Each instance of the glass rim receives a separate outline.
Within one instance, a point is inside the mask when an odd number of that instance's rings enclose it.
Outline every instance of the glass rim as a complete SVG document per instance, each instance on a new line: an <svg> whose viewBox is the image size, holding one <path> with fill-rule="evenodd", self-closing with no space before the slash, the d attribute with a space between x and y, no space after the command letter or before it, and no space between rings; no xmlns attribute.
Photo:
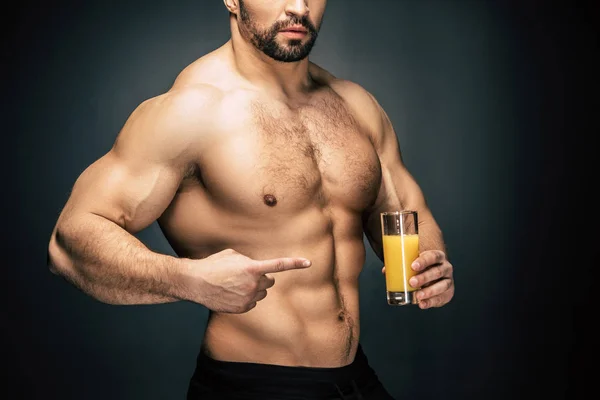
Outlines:
<svg viewBox="0 0 600 400"><path fill-rule="evenodd" d="M412 213L416 214L418 212L415 210L403 210L399 211L392 211L382 212L379 214L383 216L390 215L397 215L414 214Z"/></svg>

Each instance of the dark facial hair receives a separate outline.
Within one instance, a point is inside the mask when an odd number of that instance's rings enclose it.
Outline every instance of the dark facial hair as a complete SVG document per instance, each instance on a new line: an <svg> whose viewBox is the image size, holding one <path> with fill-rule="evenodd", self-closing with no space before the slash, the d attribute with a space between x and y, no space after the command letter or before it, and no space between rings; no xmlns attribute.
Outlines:
<svg viewBox="0 0 600 400"><path fill-rule="evenodd" d="M319 34L316 28L306 16L302 17L294 15L285 21L277 21L268 29L262 30L255 25L242 0L239 2L240 12L240 18L249 34L250 34L250 39L254 46L268 56L278 61L285 62L297 62L307 57L311 51ZM289 40L287 45L280 45L276 40L276 36L280 31L294 25L302 25L308 32L308 40L303 45L302 40Z"/></svg>

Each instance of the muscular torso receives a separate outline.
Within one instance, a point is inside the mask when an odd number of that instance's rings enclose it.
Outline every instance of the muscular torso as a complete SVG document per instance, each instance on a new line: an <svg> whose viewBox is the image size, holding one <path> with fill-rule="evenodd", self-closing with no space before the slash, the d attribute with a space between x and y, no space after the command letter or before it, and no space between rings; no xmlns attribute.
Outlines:
<svg viewBox="0 0 600 400"><path fill-rule="evenodd" d="M158 221L175 252L184 257L203 258L229 247L253 259L299 256L312 260L311 268L274 274L275 283L264 300L246 314L211 313L203 342L203 349L216 359L305 366L342 366L352 361L359 339L358 277L365 261L362 214L377 198L381 182L381 167L370 137L356 120L343 98L329 84L316 84L303 103L292 106L260 92L244 89L225 91L214 116L216 129L203 144L195 165L191 165L172 203Z"/></svg>

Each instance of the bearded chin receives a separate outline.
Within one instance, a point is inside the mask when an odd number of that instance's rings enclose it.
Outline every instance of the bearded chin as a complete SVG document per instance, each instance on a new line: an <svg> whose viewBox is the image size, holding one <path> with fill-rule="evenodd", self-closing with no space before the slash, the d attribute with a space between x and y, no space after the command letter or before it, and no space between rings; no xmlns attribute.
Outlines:
<svg viewBox="0 0 600 400"><path fill-rule="evenodd" d="M303 44L302 40L294 39L288 41L286 46L279 44L276 39L279 32L280 27L275 26L268 30L262 31L254 24L250 15L246 9L242 1L240 1L240 17L241 23L240 30L243 36L246 36L255 47L266 55L275 60L281 62L296 62L304 59L310 54L319 32L314 28L310 29L308 40Z"/></svg>
<svg viewBox="0 0 600 400"><path fill-rule="evenodd" d="M295 62L303 60L309 55L316 40L316 35L312 34L307 42L303 44L301 40L294 39L287 42L287 45L280 45L276 40L276 36L272 34L263 36L255 34L252 41L256 48L274 60L282 62Z"/></svg>

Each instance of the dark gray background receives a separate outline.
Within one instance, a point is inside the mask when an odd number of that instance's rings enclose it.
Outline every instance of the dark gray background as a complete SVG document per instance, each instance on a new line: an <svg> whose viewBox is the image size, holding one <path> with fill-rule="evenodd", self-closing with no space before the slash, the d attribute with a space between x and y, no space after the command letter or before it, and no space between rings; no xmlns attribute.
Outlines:
<svg viewBox="0 0 600 400"><path fill-rule="evenodd" d="M598 66L593 57L598 45L595 11L586 3L566 4L532 1L330 0L321 33L311 59L340 77L353 80L372 92L386 109L398 133L406 164L420 183L444 231L456 279L456 297L445 308L423 311L412 307L392 308L385 303L381 263L370 249L360 281L363 347L387 388L400 399L488 399L517 398L574 399L590 383L583 363L592 335L584 324L591 311L591 279L586 275L593 260L584 265L573 258L586 249L580 228L587 215L575 207L590 186L577 184L583 177L574 167L594 163L583 155L582 134L597 133L593 114L586 114ZM49 234L78 174L109 149L126 118L141 101L167 90L182 67L228 40L228 16L221 1L129 1L114 5L92 0L84 2L29 3L4 16L9 30L3 54L3 117L4 160L5 232L3 242L3 359L18 399L183 399L202 335L207 312L200 306L187 303L145 306L109 306L89 298L46 269L46 251ZM156 224L138 235L154 251L173 253ZM554 275L560 271L569 275L565 283Z"/></svg>

